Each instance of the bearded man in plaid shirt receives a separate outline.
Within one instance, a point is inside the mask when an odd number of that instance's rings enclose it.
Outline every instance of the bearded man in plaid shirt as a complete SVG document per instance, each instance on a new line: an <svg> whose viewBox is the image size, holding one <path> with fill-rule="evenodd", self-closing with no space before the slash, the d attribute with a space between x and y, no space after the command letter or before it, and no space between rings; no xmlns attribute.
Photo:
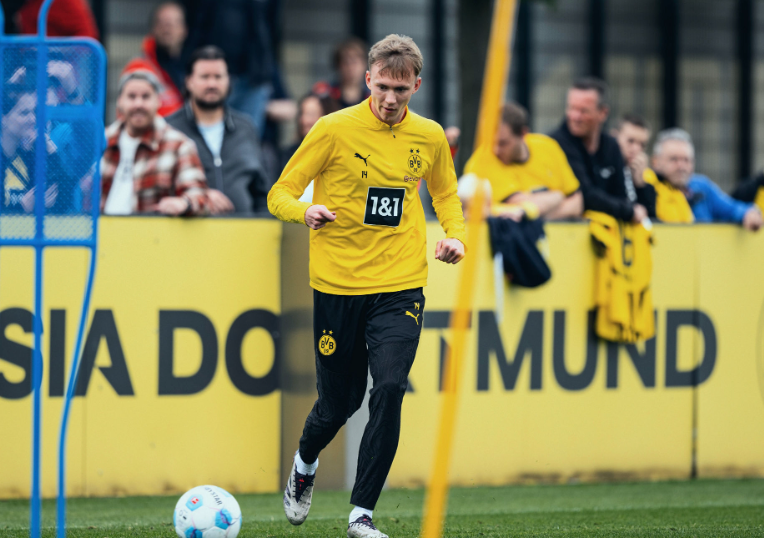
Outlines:
<svg viewBox="0 0 764 538"><path fill-rule="evenodd" d="M138 70L124 75L119 83L117 107L120 118L106 129L107 147L101 160L102 188L101 208L103 213L110 215L125 215L139 213L158 213L166 215L201 215L207 213L207 188L205 176L194 142L179 131L171 128L157 112L159 106L160 82L151 72Z"/></svg>

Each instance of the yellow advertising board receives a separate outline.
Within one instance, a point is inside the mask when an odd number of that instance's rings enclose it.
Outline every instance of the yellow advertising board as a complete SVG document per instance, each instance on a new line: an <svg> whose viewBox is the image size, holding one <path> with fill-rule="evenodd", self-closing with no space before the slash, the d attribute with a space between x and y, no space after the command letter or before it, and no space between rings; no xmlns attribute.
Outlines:
<svg viewBox="0 0 764 538"><path fill-rule="evenodd" d="M690 477L695 464L699 472L764 474L764 406L759 385L764 383L764 345L756 339L763 327L764 280L755 278L764 261L764 239L730 226L704 227L655 227L653 294L657 323L657 338L638 346L616 346L599 342L592 334L590 312L593 307L593 261L587 225L547 225L551 254L552 279L539 289L504 288L502 312L495 312L497 302L487 236L484 240L469 344L465 357L466 370L450 476L452 484L471 485L544 480L549 481ZM427 306L419 352L410 377L412 390L405 396L400 449L389 478L390 486L422 485L428 479L439 406L438 392L441 360L449 343L448 319L453 305L458 268L432 262L426 291ZM443 234L435 224L428 229L430 246ZM693 431L697 426L698 444L693 448Z"/></svg>
<svg viewBox="0 0 764 538"><path fill-rule="evenodd" d="M273 491L279 488L280 395L276 365L279 346L280 284L279 280L281 224L275 221L144 218L103 218L93 302L69 434L68 492L72 495L156 494L183 491L198 484L213 483L232 491ZM31 430L30 363L33 275L33 254L23 249L3 249L0 258L0 427L5 441L0 444L0 498L25 497L29 495ZM43 495L54 496L56 485L56 452L65 376L71 357L87 271L87 253L69 249L49 249L45 255L43 418Z"/></svg>
<svg viewBox="0 0 764 538"><path fill-rule="evenodd" d="M707 314L716 331L716 342L705 341L698 344L710 356L708 347L715 346L716 361L700 372L700 377L710 376L698 387L698 439L697 462L699 476L764 476L764 280L761 275L764 264L764 238L759 233L755 238L741 229L724 227L700 226L696 235L700 281L698 288L699 310Z"/></svg>
<svg viewBox="0 0 764 538"><path fill-rule="evenodd" d="M587 225L547 224L553 278L538 289L503 288L499 313L486 233L480 258L450 481L462 485L571 480L682 478L691 476L764 475L764 278L764 234L753 235L731 226L655 226L653 293L657 324L656 339L636 346L607 345L592 336L593 260ZM95 288L69 437L68 494L91 496L176 493L202 483L214 483L234 492L280 490L282 420L296 420L287 412L277 370L283 350L301 364L314 359L279 327L284 300L281 283L283 225L275 220L128 218L104 218ZM29 496L31 431L30 362L34 255L26 249L0 250L0 432L0 498ZM441 363L451 339L448 328L460 267L434 262L432 249L443 234L437 223L428 223L430 275L421 342L405 399L399 451L387 482L393 487L423 485L429 478L438 413ZM69 368L88 262L86 252L54 248L45 254L43 458L43 494L55 495L56 449L65 375ZM309 289L285 327L309 332ZM310 368L296 370L290 385L312 387ZM348 458L347 453L323 454L329 470L332 458Z"/></svg>

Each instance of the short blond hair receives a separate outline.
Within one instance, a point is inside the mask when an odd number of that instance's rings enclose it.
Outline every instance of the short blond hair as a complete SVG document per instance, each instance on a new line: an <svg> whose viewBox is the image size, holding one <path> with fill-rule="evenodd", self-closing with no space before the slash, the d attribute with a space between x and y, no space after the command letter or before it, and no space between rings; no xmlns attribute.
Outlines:
<svg viewBox="0 0 764 538"><path fill-rule="evenodd" d="M380 73L384 72L397 79L405 78L413 72L416 77L420 75L423 65L423 58L419 48L410 37L397 34L390 34L373 45L369 52L369 70L376 64L381 63Z"/></svg>

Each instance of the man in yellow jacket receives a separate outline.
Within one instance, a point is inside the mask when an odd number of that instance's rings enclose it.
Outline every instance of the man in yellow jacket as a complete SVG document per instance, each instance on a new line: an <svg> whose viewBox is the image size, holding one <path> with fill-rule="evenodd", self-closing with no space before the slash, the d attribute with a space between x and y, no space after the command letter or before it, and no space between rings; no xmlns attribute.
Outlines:
<svg viewBox="0 0 764 538"><path fill-rule="evenodd" d="M672 223L690 223L694 222L693 212L685 196L684 192L665 177L659 177L654 170L649 167L649 158L646 151L650 136L650 130L648 124L642 117L631 114L625 114L619 121L617 128L611 133L617 140L626 163L624 175L627 179L627 189L632 191L647 184L653 185L656 193L656 216L660 221ZM676 168L679 161L672 160L672 170Z"/></svg>
<svg viewBox="0 0 764 538"><path fill-rule="evenodd" d="M524 216L533 219L540 216L547 220L561 220L581 217L583 210L583 200L579 183L558 143L554 139L542 134L529 132L528 112L518 103L509 102L503 106L497 131L492 146L479 147L466 163L464 172L490 181L493 213L515 219Z"/></svg>
<svg viewBox="0 0 764 538"><path fill-rule="evenodd" d="M450 149L441 126L411 112L406 105L421 84L422 55L411 38L391 34L371 47L366 80L372 96L359 104L321 118L305 138L269 194L268 207L275 216L287 222L304 223L312 229L310 241L310 282L314 290L314 327L318 398L306 421L284 496L284 510L290 522L299 526L308 516L319 453L363 402L368 369L374 379L369 404L370 416L361 443L347 536L351 538L386 538L372 523L372 514L397 450L402 401L421 332L425 299L422 290L427 281L426 236L425 217L416 185L423 178L427 183L437 215L447 237L436 244L435 258L446 263L458 263L464 256L464 224ZM308 183L315 178L313 204L298 201Z"/></svg>

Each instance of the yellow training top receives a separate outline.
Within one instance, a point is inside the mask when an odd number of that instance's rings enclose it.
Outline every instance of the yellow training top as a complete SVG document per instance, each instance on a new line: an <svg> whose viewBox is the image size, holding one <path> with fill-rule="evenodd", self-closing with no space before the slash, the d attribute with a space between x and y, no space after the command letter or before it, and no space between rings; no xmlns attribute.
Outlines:
<svg viewBox="0 0 764 538"><path fill-rule="evenodd" d="M685 195L682 191L659 179L653 170L647 168L644 172L643 177L645 182L654 186L656 193L656 215L659 220L668 223L694 223L694 215Z"/></svg>
<svg viewBox="0 0 764 538"><path fill-rule="evenodd" d="M447 236L464 242L464 222L451 153L443 129L436 123L407 110L402 121L392 127L375 118L368 99L357 105L323 117L316 123L288 163L268 196L268 208L278 219L303 224L306 211L312 204L323 205L336 213L336 220L319 230L311 230L310 249L310 285L320 292L342 295L358 295L398 291L425 286L427 282L426 234L425 217L417 187L420 179L426 180L438 218ZM299 202L298 198L315 177L313 204Z"/></svg>
<svg viewBox="0 0 764 538"><path fill-rule="evenodd" d="M475 151L465 166L465 173L474 173L479 177L491 181L493 203L501 203L514 194L520 192L528 193L546 189L560 191L568 196L579 190L579 183L569 164L564 152L555 140L543 134L531 133L523 138L529 149L529 159L523 163L504 164L493 152L492 148L484 146Z"/></svg>

